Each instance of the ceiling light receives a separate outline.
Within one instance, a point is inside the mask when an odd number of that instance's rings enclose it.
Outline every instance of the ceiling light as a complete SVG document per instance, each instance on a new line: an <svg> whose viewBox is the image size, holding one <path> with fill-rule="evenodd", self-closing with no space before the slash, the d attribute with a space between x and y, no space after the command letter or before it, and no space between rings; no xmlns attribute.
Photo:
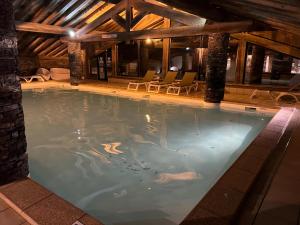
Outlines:
<svg viewBox="0 0 300 225"><path fill-rule="evenodd" d="M75 31L72 30L68 30L68 33L71 38L75 38L76 36L76 35Z"/></svg>

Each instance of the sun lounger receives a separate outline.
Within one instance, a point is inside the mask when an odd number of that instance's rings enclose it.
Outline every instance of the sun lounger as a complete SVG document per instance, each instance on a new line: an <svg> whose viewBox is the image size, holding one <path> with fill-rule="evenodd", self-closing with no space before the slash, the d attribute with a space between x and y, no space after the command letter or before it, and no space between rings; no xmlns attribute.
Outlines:
<svg viewBox="0 0 300 225"><path fill-rule="evenodd" d="M268 95L278 103L282 97L286 96L290 96L291 97L297 102L299 102L298 97L296 96L300 96L300 95L299 91L297 94L296 90L300 87L300 74L296 74L293 78L291 78L288 85L290 88L286 91L281 91L279 94L275 99L274 95L271 92L271 90L263 90L255 89L251 95L250 97L251 101L254 97L256 97L261 93L268 93Z"/></svg>
<svg viewBox="0 0 300 225"><path fill-rule="evenodd" d="M179 83L175 83L169 86L167 90L167 94L178 95L180 94L181 90L185 90L187 95L188 95L193 88L196 92L198 87L197 83L194 83L194 80L197 74L196 72L186 72L183 77L183 78Z"/></svg>
<svg viewBox="0 0 300 225"><path fill-rule="evenodd" d="M157 71L148 70L145 75L143 79L140 81L129 82L127 89L129 90L133 90L137 91L140 86L145 86L146 90L147 90L148 86L153 79L156 72Z"/></svg>
<svg viewBox="0 0 300 225"><path fill-rule="evenodd" d="M163 81L162 82L158 82L149 84L147 91L150 92L155 93L159 93L161 88L164 88L170 86L175 80L178 72L168 71Z"/></svg>
<svg viewBox="0 0 300 225"><path fill-rule="evenodd" d="M24 80L26 83L30 83L31 82L35 79L36 79L42 82L46 81L50 79L50 73L47 69L41 68L40 67L37 71L36 75L28 76L20 76L20 79Z"/></svg>
<svg viewBox="0 0 300 225"><path fill-rule="evenodd" d="M289 83L289 87L290 87L287 92L280 92L280 93L276 98L276 102L279 102L281 98L285 96L289 96L295 99L296 103L297 102L299 101L297 96L300 96L300 95L299 91L297 94L296 89L300 87L300 74L295 74L293 78L290 79Z"/></svg>

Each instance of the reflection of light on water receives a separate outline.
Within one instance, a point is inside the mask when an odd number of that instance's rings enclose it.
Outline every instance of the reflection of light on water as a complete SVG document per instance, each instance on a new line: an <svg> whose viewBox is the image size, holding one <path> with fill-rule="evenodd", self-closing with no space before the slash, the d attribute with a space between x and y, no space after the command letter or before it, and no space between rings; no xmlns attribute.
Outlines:
<svg viewBox="0 0 300 225"><path fill-rule="evenodd" d="M148 114L145 115L145 116L148 123L152 122L151 121L150 115Z"/></svg>
<svg viewBox="0 0 300 225"><path fill-rule="evenodd" d="M102 147L103 145L105 151L108 153L112 154L117 155L124 153L123 151L117 149L117 146L118 148L121 144L120 142L116 142L114 143L102 144Z"/></svg>
<svg viewBox="0 0 300 225"><path fill-rule="evenodd" d="M203 177L194 172L188 171L189 172L175 173L163 173L159 174L159 178L154 181L157 183L163 184L168 183L174 181L188 181L200 179Z"/></svg>

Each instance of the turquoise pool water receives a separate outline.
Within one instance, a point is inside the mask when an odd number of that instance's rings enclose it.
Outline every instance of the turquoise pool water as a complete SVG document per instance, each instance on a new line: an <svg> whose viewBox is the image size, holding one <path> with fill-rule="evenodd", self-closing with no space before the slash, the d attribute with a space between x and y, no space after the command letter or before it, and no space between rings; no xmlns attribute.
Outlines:
<svg viewBox="0 0 300 225"><path fill-rule="evenodd" d="M23 98L30 165L30 174L32 178L60 196L99 219L107 225L172 225L179 224L257 135L268 123L271 117L255 114L231 112L209 109L195 108L184 106L153 103L146 100L139 101L113 96L107 96L69 90L49 90L40 92L24 91Z"/></svg>

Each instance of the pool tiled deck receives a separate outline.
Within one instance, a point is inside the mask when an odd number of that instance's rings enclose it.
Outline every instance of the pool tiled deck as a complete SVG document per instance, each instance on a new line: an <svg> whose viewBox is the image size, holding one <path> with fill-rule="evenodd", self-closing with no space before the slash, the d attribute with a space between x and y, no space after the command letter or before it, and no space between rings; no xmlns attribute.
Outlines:
<svg viewBox="0 0 300 225"><path fill-rule="evenodd" d="M263 168L265 163L281 140L290 120L295 114L300 115L300 113L291 108L284 108L275 116L269 124L241 156L199 203L181 224L184 225L224 225L232 223L239 211L239 209L251 187L257 178L258 174ZM20 181L3 186L0 186L0 225L71 225L78 222L78 225L102 225L97 221L82 211L39 185L30 179ZM290 195L280 195L283 198L277 198L283 187L288 192L293 183L297 174L295 169L299 168L299 164L296 159L299 159L299 151L293 151L295 152L287 155L277 173L270 189L257 215L255 225L270 224L274 225L287 224L295 225L298 223L275 223L272 219L276 218L271 214L273 208L278 209L286 208L285 199L288 198L288 202L292 203L295 213L292 215L295 216L299 205L299 199L292 197L300 190L299 179L296 187L299 189L294 188ZM136 97L140 98L145 96L145 92L141 91L135 92L130 92L126 90L126 84L118 83L110 83L88 82L79 86L79 90L100 92L102 93L113 94L117 92L128 97ZM279 109L273 102L261 100L257 100L255 104L249 100L249 93L245 91L242 97L234 93L227 93L225 99L239 104L241 109L245 110L245 104L254 105L263 110L267 108ZM171 102L178 103L182 102L194 105L203 103L202 98L203 94L201 91L195 93L191 96L167 96L163 94L155 95L151 95L156 100L165 101L166 99ZM52 81L43 83L37 82L29 84L23 84L23 89L58 87L71 87L67 82L54 82ZM298 126L298 134L292 139L290 144L291 148L295 149L299 148L299 138L300 126ZM286 173L291 180L285 178ZM232 106L227 101L226 105ZM270 223L265 223L268 218Z"/></svg>
<svg viewBox="0 0 300 225"><path fill-rule="evenodd" d="M26 179L3 186L0 186L0 225L21 225L25 224L38 225L71 225L77 222L80 225L102 225L102 224L82 211L46 189L30 179Z"/></svg>

